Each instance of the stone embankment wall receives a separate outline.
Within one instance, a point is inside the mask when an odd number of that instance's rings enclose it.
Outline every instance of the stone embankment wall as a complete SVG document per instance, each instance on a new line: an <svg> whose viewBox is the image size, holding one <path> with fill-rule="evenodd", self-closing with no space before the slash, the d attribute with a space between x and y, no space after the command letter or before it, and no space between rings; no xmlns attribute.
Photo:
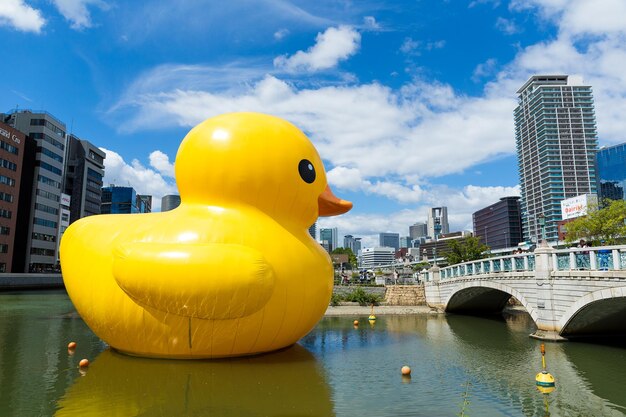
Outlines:
<svg viewBox="0 0 626 417"><path fill-rule="evenodd" d="M392 286L388 286L386 291L384 304L394 306L411 306L426 305L425 293L423 285L394 285Z"/></svg>
<svg viewBox="0 0 626 417"><path fill-rule="evenodd" d="M357 286L343 286L335 285L332 291L336 294L344 295L353 292L357 288L362 288L366 293L371 294L375 294L379 295L381 299L385 298L387 287L379 287Z"/></svg>

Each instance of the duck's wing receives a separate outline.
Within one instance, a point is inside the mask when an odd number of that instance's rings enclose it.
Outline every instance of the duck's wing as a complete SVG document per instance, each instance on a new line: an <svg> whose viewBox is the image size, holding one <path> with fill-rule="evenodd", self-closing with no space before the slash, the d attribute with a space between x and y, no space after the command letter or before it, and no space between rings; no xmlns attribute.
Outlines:
<svg viewBox="0 0 626 417"><path fill-rule="evenodd" d="M271 296L274 286L274 273L270 265L259 251L245 246L232 244L194 244L137 242L118 246L114 251L113 274L120 288L139 304L174 314L205 319L229 319L243 317L260 310Z"/></svg>

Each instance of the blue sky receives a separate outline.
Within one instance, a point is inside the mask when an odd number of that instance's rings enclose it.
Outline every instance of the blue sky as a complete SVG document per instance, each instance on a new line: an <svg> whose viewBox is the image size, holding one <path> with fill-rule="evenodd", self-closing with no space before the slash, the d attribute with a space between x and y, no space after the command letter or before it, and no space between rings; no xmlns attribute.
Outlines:
<svg viewBox="0 0 626 417"><path fill-rule="evenodd" d="M471 213L505 196L519 194L512 113L516 103L516 91L533 73L579 74L594 90L600 145L622 143L626 135L626 0L394 1L375 0L341 1L232 0L226 1L4 0L0 1L0 33L4 51L0 82L0 111L17 108L44 109L66 122L69 131L107 150L105 183L134 186L140 193L153 194L158 209L161 195L177 192L172 167L179 142L192 126L211 116L230 111L260 111L284 117L302 128L318 147L336 194L354 202L354 209L344 216L319 219L318 227L339 227L340 238L347 233L363 237L365 246L376 244L378 232L396 232L406 236L410 224L426 220L427 207L447 205L452 230L471 229Z"/></svg>

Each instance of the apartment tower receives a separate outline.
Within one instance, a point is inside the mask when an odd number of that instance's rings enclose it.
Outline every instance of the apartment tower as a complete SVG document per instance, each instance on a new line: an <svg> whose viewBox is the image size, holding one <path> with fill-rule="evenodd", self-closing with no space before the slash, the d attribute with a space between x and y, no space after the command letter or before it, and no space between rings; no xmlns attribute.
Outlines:
<svg viewBox="0 0 626 417"><path fill-rule="evenodd" d="M560 202L564 199L584 194L596 194L596 172L594 164L594 157L598 147L592 87L584 85L581 78L565 75L537 75L531 77L518 91L518 105L514 111L516 144L521 191L521 203L523 235L525 240L539 239L541 218L545 219L545 239L554 241L558 239L557 222L562 219Z"/></svg>

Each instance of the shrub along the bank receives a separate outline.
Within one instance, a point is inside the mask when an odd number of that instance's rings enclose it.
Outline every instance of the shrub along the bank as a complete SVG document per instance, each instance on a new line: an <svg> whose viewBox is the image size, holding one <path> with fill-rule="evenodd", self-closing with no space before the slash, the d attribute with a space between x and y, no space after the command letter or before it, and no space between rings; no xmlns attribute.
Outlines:
<svg viewBox="0 0 626 417"><path fill-rule="evenodd" d="M372 305L379 305L381 300L381 296L377 294L373 294L365 292L362 287L357 287L350 292L345 294L341 294L333 293L331 300L331 305L336 306L343 301L354 302L358 302L361 306Z"/></svg>

